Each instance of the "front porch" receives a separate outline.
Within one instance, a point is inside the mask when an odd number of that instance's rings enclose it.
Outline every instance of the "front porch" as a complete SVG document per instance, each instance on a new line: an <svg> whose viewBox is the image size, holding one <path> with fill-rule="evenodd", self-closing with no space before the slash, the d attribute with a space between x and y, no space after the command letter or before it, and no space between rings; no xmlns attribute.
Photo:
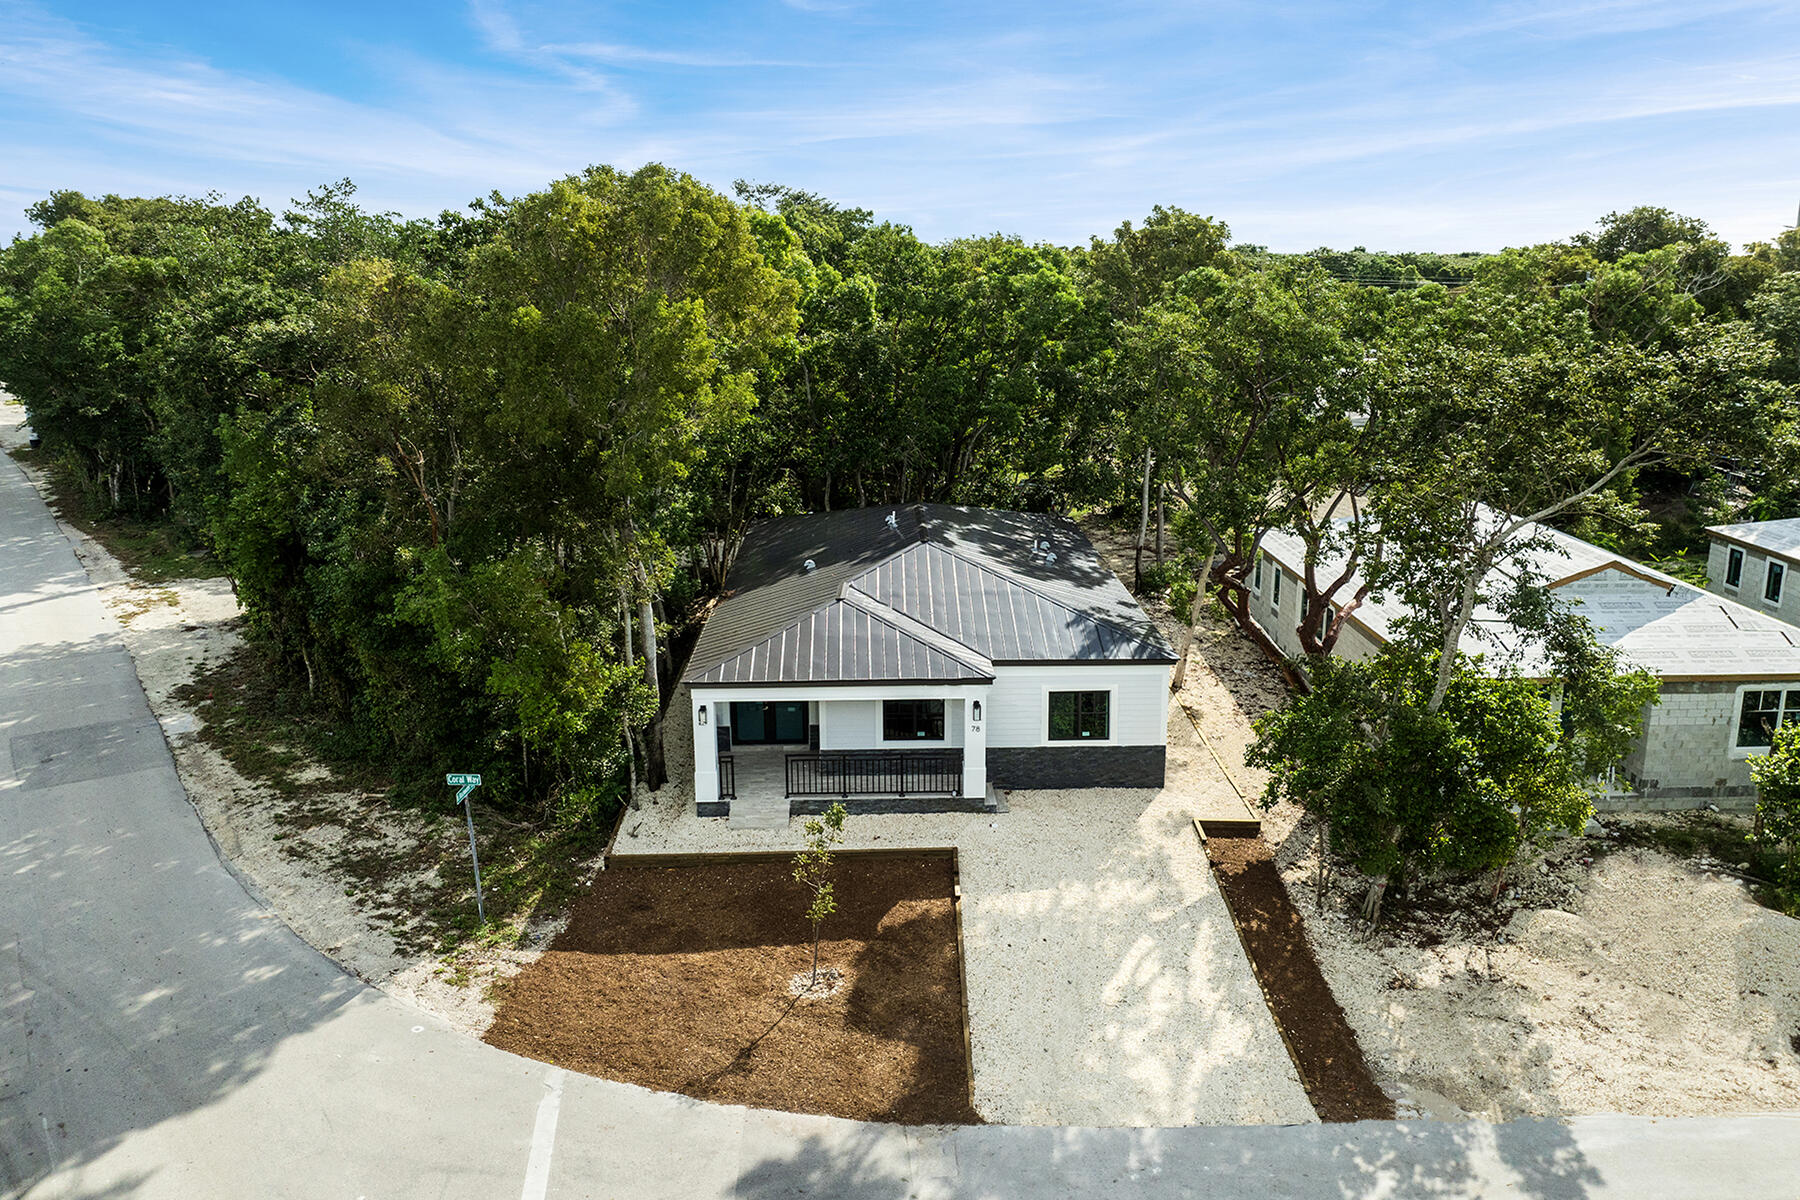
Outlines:
<svg viewBox="0 0 1800 1200"><path fill-rule="evenodd" d="M964 793L964 750L921 750L815 751L779 746L738 746L719 755L720 807L714 815L729 815L735 827L778 827L794 816L818 814L838 801L854 812L911 813L990 810L994 805L986 794L968 797Z"/></svg>
<svg viewBox="0 0 1800 1200"><path fill-rule="evenodd" d="M730 817L733 828L775 828L796 816L820 813L835 802L859 813L912 813L993 810L997 800L987 786L981 696L968 689L941 685L913 688L889 685L880 689L694 690L693 719L697 815Z"/></svg>

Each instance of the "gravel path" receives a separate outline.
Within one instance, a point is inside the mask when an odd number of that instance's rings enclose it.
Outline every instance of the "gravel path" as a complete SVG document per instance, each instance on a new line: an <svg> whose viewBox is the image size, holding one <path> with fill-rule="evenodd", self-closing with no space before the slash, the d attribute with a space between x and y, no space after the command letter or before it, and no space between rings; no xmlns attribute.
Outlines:
<svg viewBox="0 0 1800 1200"><path fill-rule="evenodd" d="M989 1121L1013 1124L1110 1126L1311 1122L1315 1118L1246 960L1191 823L1202 811L1230 809L1236 798L1182 713L1171 706L1171 786L1161 790L1013 791L1008 813L851 817L846 830L848 847L956 846L959 853L977 1110ZM731 830L724 821L691 816L691 789L671 784L624 821L614 854L797 848L799 822L780 830ZM688 753L680 732L669 729L669 763ZM854 875L843 876L839 888L854 889Z"/></svg>

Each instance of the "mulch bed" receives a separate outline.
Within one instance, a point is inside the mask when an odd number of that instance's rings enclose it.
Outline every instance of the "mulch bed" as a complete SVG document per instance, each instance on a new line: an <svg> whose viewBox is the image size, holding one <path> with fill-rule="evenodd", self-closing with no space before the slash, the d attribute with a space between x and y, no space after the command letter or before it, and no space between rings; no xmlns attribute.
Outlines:
<svg viewBox="0 0 1800 1200"><path fill-rule="evenodd" d="M1259 838L1211 838L1206 841L1207 853L1250 960L1317 1113L1324 1122L1395 1119L1395 1105L1374 1080L1359 1045L1313 956L1300 919L1276 868L1268 844Z"/></svg>
<svg viewBox="0 0 1800 1200"><path fill-rule="evenodd" d="M793 998L788 981L811 964L811 928L803 916L807 901L785 861L727 862L669 867L613 865L575 905L569 925L545 954L509 983L485 1041L510 1051L594 1075L719 1102L901 1123L973 1123L950 858L925 856L860 859L845 853L836 866L837 911L825 923L819 963L845 970L848 984L830 998Z"/></svg>

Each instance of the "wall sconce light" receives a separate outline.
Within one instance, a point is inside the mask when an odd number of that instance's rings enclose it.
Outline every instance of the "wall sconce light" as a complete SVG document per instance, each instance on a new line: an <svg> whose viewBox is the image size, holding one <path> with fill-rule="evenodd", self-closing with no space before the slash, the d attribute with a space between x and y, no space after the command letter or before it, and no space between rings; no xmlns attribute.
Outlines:
<svg viewBox="0 0 1800 1200"><path fill-rule="evenodd" d="M697 718L700 726L706 726L708 722L707 705L703 704L697 708Z"/></svg>
<svg viewBox="0 0 1800 1200"><path fill-rule="evenodd" d="M979 723L982 718L982 704L980 700L972 701L971 716L973 722Z"/></svg>

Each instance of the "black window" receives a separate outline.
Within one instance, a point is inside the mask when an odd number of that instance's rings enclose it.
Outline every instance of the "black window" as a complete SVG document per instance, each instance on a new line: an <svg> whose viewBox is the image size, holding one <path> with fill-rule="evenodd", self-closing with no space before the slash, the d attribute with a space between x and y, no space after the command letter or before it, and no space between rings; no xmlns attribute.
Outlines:
<svg viewBox="0 0 1800 1200"><path fill-rule="evenodd" d="M1278 609L1281 601L1282 581L1284 573L1277 567L1273 577L1273 598L1272 603Z"/></svg>
<svg viewBox="0 0 1800 1200"><path fill-rule="evenodd" d="M1726 586L1736 588L1740 586L1744 561L1744 554L1742 550L1737 548L1729 548L1725 581Z"/></svg>
<svg viewBox="0 0 1800 1200"><path fill-rule="evenodd" d="M1778 562L1770 561L1767 565L1767 573L1765 583L1764 597L1766 601L1773 603L1780 601L1785 573L1785 567Z"/></svg>
<svg viewBox="0 0 1800 1200"><path fill-rule="evenodd" d="M1784 693L1771 688L1767 691L1745 691L1744 705L1737 715L1737 745L1744 747L1764 747L1773 741L1771 734L1782 726L1800 724L1800 691L1793 689Z"/></svg>
<svg viewBox="0 0 1800 1200"><path fill-rule="evenodd" d="M1800 723L1800 690L1751 690L1743 694L1736 744L1740 747L1769 747L1772 743L1772 731L1785 724Z"/></svg>
<svg viewBox="0 0 1800 1200"><path fill-rule="evenodd" d="M1105 739L1110 736L1110 693L1105 691L1084 691L1080 692L1050 692L1049 698L1048 736L1050 740L1074 740L1086 738Z"/></svg>
<svg viewBox="0 0 1800 1200"><path fill-rule="evenodd" d="M944 701L940 699L905 699L883 701L883 739L889 741L916 740L944 740Z"/></svg>

